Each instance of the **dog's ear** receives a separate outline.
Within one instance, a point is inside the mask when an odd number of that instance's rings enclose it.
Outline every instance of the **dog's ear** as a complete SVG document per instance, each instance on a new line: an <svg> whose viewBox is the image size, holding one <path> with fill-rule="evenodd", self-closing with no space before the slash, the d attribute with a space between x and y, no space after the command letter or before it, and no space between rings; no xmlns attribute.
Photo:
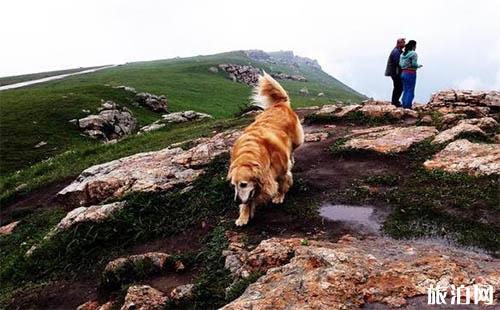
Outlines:
<svg viewBox="0 0 500 310"><path fill-rule="evenodd" d="M261 192L273 198L278 191L278 184L274 179L268 172L261 169L258 169L260 170L256 172L256 181L259 185L260 189Z"/></svg>

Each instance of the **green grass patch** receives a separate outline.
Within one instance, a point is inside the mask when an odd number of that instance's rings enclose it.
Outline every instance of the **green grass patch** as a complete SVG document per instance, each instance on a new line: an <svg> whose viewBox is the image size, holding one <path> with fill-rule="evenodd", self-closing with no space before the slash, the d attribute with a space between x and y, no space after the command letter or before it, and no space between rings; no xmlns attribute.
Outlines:
<svg viewBox="0 0 500 310"><path fill-rule="evenodd" d="M227 120L213 120L188 124L171 125L156 131L128 137L115 144L91 144L57 155L49 160L38 163L20 171L0 178L0 204L7 204L15 198L28 193L46 184L64 179L71 176L75 176L88 167L137 153L158 150L166 147L174 143L210 135L215 130L219 131L230 128L244 126L251 120L245 118Z"/></svg>
<svg viewBox="0 0 500 310"><path fill-rule="evenodd" d="M131 109L141 125L151 123L161 116L142 107L137 107L132 104L133 94L121 89L114 89L113 86L125 85L133 87L140 92L144 91L167 96L170 112L193 110L210 114L217 118L232 118L242 107L248 105L251 88L244 84L232 82L224 72L215 73L208 71L209 67L223 63L250 64L271 72L283 72L289 74L300 74L307 78L309 82L280 81L290 95L295 107L307 106L327 103L333 100L341 100L345 102L357 102L363 99L361 95L321 70L301 65L299 67L256 62L251 60L242 52L232 52L208 56L131 63L86 74L73 76L63 79L0 92L0 146L2 150L0 158L0 174L4 176L18 170L71 149L78 149L97 142L81 135L68 120L86 116L82 109L89 109L94 113L102 100L112 100ZM325 97L308 96L301 94L299 90L305 85L313 95L323 91ZM33 147L41 141L46 141L47 145L37 148Z"/></svg>

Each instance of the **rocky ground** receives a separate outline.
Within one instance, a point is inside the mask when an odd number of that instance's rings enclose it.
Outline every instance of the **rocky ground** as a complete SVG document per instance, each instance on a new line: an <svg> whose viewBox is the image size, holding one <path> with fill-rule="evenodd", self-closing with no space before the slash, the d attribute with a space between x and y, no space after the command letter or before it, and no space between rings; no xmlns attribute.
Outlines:
<svg viewBox="0 0 500 310"><path fill-rule="evenodd" d="M457 286L492 285L497 303L500 296L500 236L498 198L500 166L499 126L500 94L459 91L445 91L434 95L429 104L410 110L392 107L388 102L369 101L356 105L331 105L298 111L304 122L306 142L295 154L294 185L284 204L261 207L251 225L237 229L233 224L237 213L225 175L229 148L240 133L237 129L216 133L211 137L188 141L159 151L137 154L87 169L49 199L64 207L49 218L30 217L0 230L19 252L2 272L2 281L13 287L6 302L7 308L25 308L136 309L180 308L275 309L351 309L363 307L378 309L393 307L418 309L427 307L427 289L430 285ZM23 235L33 234L33 226L45 227L27 242L17 244Z"/></svg>

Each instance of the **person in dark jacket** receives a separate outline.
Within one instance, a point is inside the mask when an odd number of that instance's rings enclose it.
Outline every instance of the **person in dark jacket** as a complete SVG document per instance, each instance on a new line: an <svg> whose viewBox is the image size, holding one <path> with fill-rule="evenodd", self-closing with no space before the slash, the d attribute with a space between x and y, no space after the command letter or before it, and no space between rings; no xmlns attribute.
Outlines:
<svg viewBox="0 0 500 310"><path fill-rule="evenodd" d="M402 106L399 100L403 91L403 86L401 78L401 69L399 65L400 60L400 56L405 45L405 38L401 38L397 40L396 47L392 50L388 58L385 74L385 76L390 76L393 81L393 87L391 103L397 107Z"/></svg>

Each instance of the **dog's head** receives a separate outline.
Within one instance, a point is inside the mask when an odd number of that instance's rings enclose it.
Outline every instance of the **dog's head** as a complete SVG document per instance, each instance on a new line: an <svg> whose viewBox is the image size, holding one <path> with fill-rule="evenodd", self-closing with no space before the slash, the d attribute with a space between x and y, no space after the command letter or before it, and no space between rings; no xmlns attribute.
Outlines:
<svg viewBox="0 0 500 310"><path fill-rule="evenodd" d="M258 195L259 187L260 189L258 178L252 168L244 166L229 170L228 177L235 191L234 201L246 204L251 200Z"/></svg>

